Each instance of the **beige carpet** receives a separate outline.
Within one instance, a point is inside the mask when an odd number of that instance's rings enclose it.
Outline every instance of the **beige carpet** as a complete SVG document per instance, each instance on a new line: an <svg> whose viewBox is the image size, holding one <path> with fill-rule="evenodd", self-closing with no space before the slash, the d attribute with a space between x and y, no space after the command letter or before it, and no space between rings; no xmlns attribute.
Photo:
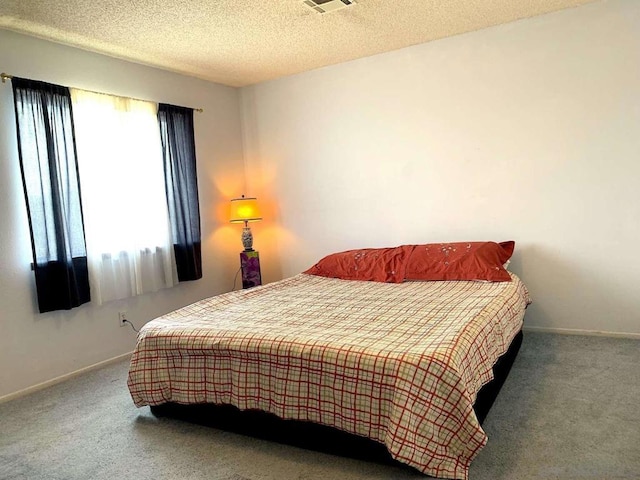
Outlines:
<svg viewBox="0 0 640 480"><path fill-rule="evenodd" d="M427 477L411 470L317 453L169 419L156 419L147 408L136 409L126 390L127 363L120 362L28 396L0 405L0 480L117 480L205 479L210 480L302 480L341 479L347 480L418 479ZM484 425L490 441L471 466L470 480L628 480L640 478L640 341L607 338L525 333L522 350L505 385Z"/></svg>

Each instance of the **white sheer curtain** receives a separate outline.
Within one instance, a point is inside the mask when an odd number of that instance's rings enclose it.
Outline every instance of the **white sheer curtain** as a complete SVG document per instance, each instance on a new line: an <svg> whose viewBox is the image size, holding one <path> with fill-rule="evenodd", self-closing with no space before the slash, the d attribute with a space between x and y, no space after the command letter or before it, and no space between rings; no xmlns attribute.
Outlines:
<svg viewBox="0 0 640 480"><path fill-rule="evenodd" d="M71 89L72 101L85 228L88 263L92 297L98 304L154 291L174 285L177 279L173 257L165 189L161 143L157 118L157 104L75 89Z"/></svg>

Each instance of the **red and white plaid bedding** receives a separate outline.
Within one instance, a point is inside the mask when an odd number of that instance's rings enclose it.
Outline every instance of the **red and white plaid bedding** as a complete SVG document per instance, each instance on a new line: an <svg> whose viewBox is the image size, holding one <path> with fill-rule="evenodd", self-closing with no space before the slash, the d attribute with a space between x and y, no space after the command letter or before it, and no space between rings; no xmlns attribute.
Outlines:
<svg viewBox="0 0 640 480"><path fill-rule="evenodd" d="M465 281L385 283L348 281L301 274L272 284L208 298L153 320L141 329L131 363L128 384L135 405L159 405L166 402L230 404L242 409L260 409L284 418L317 422L384 443L394 458L434 477L467 479L469 464L488 440L472 408L479 388L492 379L492 366L521 328L525 307L530 301L525 285L512 273L513 282L488 283Z"/></svg>

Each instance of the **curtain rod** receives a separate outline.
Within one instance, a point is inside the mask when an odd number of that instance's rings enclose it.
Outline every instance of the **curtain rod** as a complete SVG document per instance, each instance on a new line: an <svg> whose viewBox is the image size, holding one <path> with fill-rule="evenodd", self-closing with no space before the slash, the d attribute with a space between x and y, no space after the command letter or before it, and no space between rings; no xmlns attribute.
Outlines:
<svg viewBox="0 0 640 480"><path fill-rule="evenodd" d="M0 76L2 83L6 83L7 78L8 79L12 79L14 75L7 74L3 72ZM148 100L141 99L130 97L124 97L119 95L115 95L113 96L118 96L122 98L126 98L130 100L146 101L150 101ZM91 93L93 93L105 95L111 95L104 92L100 92L82 89ZM194 111L201 113L204 111L202 108L193 108Z"/></svg>

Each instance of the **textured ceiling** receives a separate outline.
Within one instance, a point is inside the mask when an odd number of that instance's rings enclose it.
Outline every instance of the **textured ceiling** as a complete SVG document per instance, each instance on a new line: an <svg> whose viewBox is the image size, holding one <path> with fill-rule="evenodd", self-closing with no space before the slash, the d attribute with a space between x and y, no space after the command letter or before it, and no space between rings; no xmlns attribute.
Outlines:
<svg viewBox="0 0 640 480"><path fill-rule="evenodd" d="M233 86L242 86L458 34L587 3L594 0L357 0L358 4L321 15L303 4L301 0L33 0L0 0L0 27L69 45Z"/></svg>

